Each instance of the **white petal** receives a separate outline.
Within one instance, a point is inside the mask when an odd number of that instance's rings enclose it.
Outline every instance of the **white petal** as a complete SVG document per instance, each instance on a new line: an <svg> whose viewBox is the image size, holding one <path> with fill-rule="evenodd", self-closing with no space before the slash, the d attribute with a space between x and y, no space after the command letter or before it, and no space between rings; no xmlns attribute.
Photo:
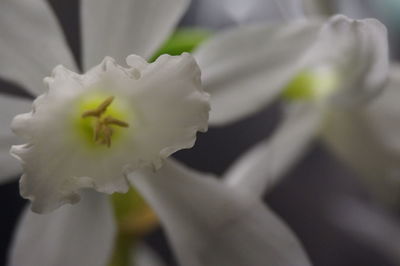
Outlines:
<svg viewBox="0 0 400 266"><path fill-rule="evenodd" d="M133 266L165 266L165 264L155 251L154 251L144 243L138 243L140 244L134 246L133 252L132 256L133 260L130 265Z"/></svg>
<svg viewBox="0 0 400 266"><path fill-rule="evenodd" d="M366 99L370 98L380 92L387 80L389 65L387 31L385 26L377 20L373 19L353 20L341 15L337 15L330 19L330 20L321 31L320 37L314 46L310 53L310 57L318 58L318 53L320 58L313 60L320 61L327 61L334 66L339 73L341 81L339 92L336 98L339 102L347 104L353 104ZM333 42L336 45L332 46Z"/></svg>
<svg viewBox="0 0 400 266"><path fill-rule="evenodd" d="M114 243L114 239L116 232L116 227L111 207L107 197L95 192L90 193L88 192L77 206L65 206L53 213L45 215L40 215L33 213L27 207L24 211L16 230L17 230L12 243L9 261L9 265L13 266L30 265L34 266L45 265L70 266L71 265L86 265L97 266L107 265Z"/></svg>
<svg viewBox="0 0 400 266"><path fill-rule="evenodd" d="M118 63L124 62L126 55L134 53L146 58L149 58L168 36L172 31L189 4L189 0L116 0L112 1L106 0L82 0L81 12L82 30L83 52L83 59L85 70L95 65L106 56L110 56L116 59Z"/></svg>
<svg viewBox="0 0 400 266"><path fill-rule="evenodd" d="M400 109L398 103L400 99L400 69L399 66L392 68L388 85L380 96L373 100L369 104L346 109L344 108L338 108L331 110L327 119L323 135L324 139L337 155L347 162L358 171L359 171L370 186L371 190L388 203L398 203L400 183L400 143L399 139L400 129Z"/></svg>
<svg viewBox="0 0 400 266"><path fill-rule="evenodd" d="M232 122L259 110L275 98L300 71L316 67L331 67L339 77L338 93L335 98L340 103L352 103L369 98L379 92L386 80L388 65L387 31L383 24L373 19L355 21L339 15L332 18L324 26L320 27L314 22L296 22L283 26L267 26L263 25L243 27L229 31L218 36L201 46L195 55L203 72L203 81L205 89L212 94L212 109L210 123L216 125Z"/></svg>
<svg viewBox="0 0 400 266"><path fill-rule="evenodd" d="M130 179L157 212L181 264L187 266L225 266L272 265L276 266L285 265L311 265L296 238L283 222L257 198L226 186L214 178L195 173L172 161L167 161L157 174L147 173L140 175L131 175Z"/></svg>
<svg viewBox="0 0 400 266"><path fill-rule="evenodd" d="M32 1L30 0L1 0L0 5L0 75L2 78L16 82L22 85L34 95L43 94L45 87L42 81L45 76L58 64L62 64L74 70L76 69L74 60L65 40L61 29L56 18L47 3L47 1L41 0Z"/></svg>
<svg viewBox="0 0 400 266"><path fill-rule="evenodd" d="M212 109L210 115L210 124L219 125L232 122L259 110L277 96L303 65L300 59L317 37L319 29L318 23L301 21L297 21L290 24L281 26L263 25L239 27L218 35L199 47L195 54L202 71L203 86L211 95L211 101Z"/></svg>
<svg viewBox="0 0 400 266"><path fill-rule="evenodd" d="M222 0L217 3L222 6L224 12L228 13L233 21L238 24L249 23L253 23L259 21L278 22L282 22L289 19L298 19L304 17L302 16L301 3L297 0L249 0L245 1L241 0Z"/></svg>
<svg viewBox="0 0 400 266"><path fill-rule="evenodd" d="M41 96L35 100L33 112L17 116L13 121L12 127L15 133L28 139L28 144L13 147L11 153L23 162L24 172L21 182L20 191L22 196L32 200L32 209L37 212L45 212L50 211L65 203L76 203L79 199L78 192L80 188L93 188L103 193L126 192L129 187L125 177L126 172L145 167L160 168L162 160L178 150L193 147L197 131L205 131L207 126L209 106L207 94L202 91L200 80L200 71L193 58L188 53L180 56L162 56L154 63L148 64L136 56L129 56L128 63L140 67L125 69L116 64L112 59L107 58L99 65L84 75L78 75L61 67L55 68L53 77L46 79L49 86L49 93ZM90 96L103 95L105 97L115 96L114 105L120 106L120 112L126 116L122 119L130 125L126 129L112 128L113 132L119 132L119 138L114 138L110 147L96 143L93 139L91 124L89 124L89 136L82 133L79 124L82 120L82 112L87 110L79 109L80 102Z"/></svg>
<svg viewBox="0 0 400 266"><path fill-rule="evenodd" d="M20 98L8 96L3 94L4 95L0 95L0 170L0 183L8 181L13 178L22 171L20 164L10 155L9 151L12 145L17 144L21 142L11 131L10 125L13 117L18 114L24 112L31 110L32 102L29 100L24 98Z"/></svg>
<svg viewBox="0 0 400 266"><path fill-rule="evenodd" d="M322 114L320 110L313 106L299 105L292 105L289 109L283 122L272 136L258 144L243 155L228 169L224 176L224 178L228 185L241 189L247 190L256 195L262 196L264 192L271 189L299 158L303 153L312 139L316 134L319 126Z"/></svg>
<svg viewBox="0 0 400 266"><path fill-rule="evenodd" d="M332 2L328 0L299 0L302 4L303 8L303 12L309 17L318 17L329 16L335 13L333 10Z"/></svg>

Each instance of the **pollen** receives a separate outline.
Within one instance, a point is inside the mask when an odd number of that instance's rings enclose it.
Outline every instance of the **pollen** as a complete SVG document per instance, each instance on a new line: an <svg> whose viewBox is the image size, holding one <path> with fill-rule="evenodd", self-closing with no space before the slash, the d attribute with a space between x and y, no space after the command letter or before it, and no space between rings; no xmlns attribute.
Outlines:
<svg viewBox="0 0 400 266"><path fill-rule="evenodd" d="M114 100L114 96L110 96L103 101L95 108L84 111L81 116L83 120L84 119L91 118L96 120L93 124L93 139L95 143L109 147L111 147L111 142L114 132L113 127L119 127L126 128L130 125L126 122L107 114L107 110Z"/></svg>

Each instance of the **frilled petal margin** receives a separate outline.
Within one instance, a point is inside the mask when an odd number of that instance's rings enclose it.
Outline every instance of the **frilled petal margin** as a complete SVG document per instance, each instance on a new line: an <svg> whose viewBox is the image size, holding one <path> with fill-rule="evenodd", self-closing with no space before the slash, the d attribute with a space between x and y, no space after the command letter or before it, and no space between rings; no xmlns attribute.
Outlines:
<svg viewBox="0 0 400 266"><path fill-rule="evenodd" d="M257 198L238 189L230 188L213 177L207 176L194 172L171 160L167 160L162 168L156 173L147 172L141 174L137 173L129 175L129 179L148 201L158 214L181 264L187 266L233 266L264 265L285 266L290 265L297 266L310 265L308 259L296 237L281 220Z"/></svg>
<svg viewBox="0 0 400 266"><path fill-rule="evenodd" d="M12 132L10 128L11 121L14 116L20 113L28 111L31 109L31 102L28 100L23 98L13 97L2 94L0 97L0 170L0 184L9 180L16 177L16 175L21 173L22 169L19 163L9 154L9 150L12 145L21 142Z"/></svg>
<svg viewBox="0 0 400 266"><path fill-rule="evenodd" d="M232 122L259 110L281 93L285 86L304 65L300 59L317 38L320 27L320 23L313 21L298 21L278 26L269 24L264 24L238 27L217 35L199 47L194 54L202 70L202 79L205 90L211 94L211 102L210 125L221 125Z"/></svg>
<svg viewBox="0 0 400 266"><path fill-rule="evenodd" d="M399 103L400 99L400 66L394 65L391 69L389 77L389 81L383 92L377 97L371 101L363 105L359 105L352 108L339 108L331 109L326 120L322 137L334 152L358 171L373 191L382 199L390 204L398 204L400 195L399 191L400 185L400 107Z"/></svg>
<svg viewBox="0 0 400 266"><path fill-rule="evenodd" d="M82 34L83 46L83 62L86 69L96 64L106 55L111 56L121 63L127 54L137 54L148 59L171 33L190 3L190 0L117 0L111 1L107 0L81 0L81 7Z"/></svg>
<svg viewBox="0 0 400 266"><path fill-rule="evenodd" d="M81 265L104 266L109 259L113 248L116 229L113 212L107 196L94 192L88 192L83 195L82 200L77 206L64 206L58 210L50 214L44 215L39 215L32 212L26 207L16 229L9 256L9 266L34 265L55 265L60 266Z"/></svg>
<svg viewBox="0 0 400 266"><path fill-rule="evenodd" d="M76 67L73 57L64 38L62 31L54 14L46 1L42 0L1 0L0 5L0 77L21 84L34 95L38 95L46 91L42 81L43 77L47 76L54 67L60 63L75 71Z"/></svg>
<svg viewBox="0 0 400 266"><path fill-rule="evenodd" d="M278 128L271 138L265 140L258 144L243 155L226 171L223 178L228 185L243 189L247 189L252 193L261 197L263 193L271 189L274 185L297 161L318 131L321 122L322 114L316 106L300 103L289 106L283 122Z"/></svg>
<svg viewBox="0 0 400 266"><path fill-rule="evenodd" d="M19 115L13 120L12 127L17 135L29 139L27 144L12 147L11 153L21 160L24 170L20 183L20 191L22 196L32 201L32 210L39 213L51 211L65 203L76 203L79 199L78 191L82 188L93 188L103 193L124 192L130 187L125 178L126 173L143 167L160 168L163 159L180 149L189 148L194 145L197 131L205 131L207 126L209 106L207 94L203 92L200 83L200 71L193 58L188 53L180 56L161 56L151 65L138 56L129 56L127 60L132 67L126 69L119 66L110 58L106 58L100 65L83 75L79 75L60 67L56 68L52 77L46 79L49 89L48 93L37 98L31 113ZM111 133L105 132L104 120L84 120L85 107L100 99L95 106L97 108L111 97L115 98L109 105L110 114L124 121L126 128L113 127ZM104 137L102 143L95 135ZM109 138L104 138L107 133Z"/></svg>

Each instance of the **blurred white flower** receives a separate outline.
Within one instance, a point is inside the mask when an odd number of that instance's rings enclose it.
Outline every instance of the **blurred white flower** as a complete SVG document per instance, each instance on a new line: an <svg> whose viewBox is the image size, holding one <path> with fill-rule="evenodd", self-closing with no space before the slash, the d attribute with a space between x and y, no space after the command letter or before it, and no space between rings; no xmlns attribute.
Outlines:
<svg viewBox="0 0 400 266"><path fill-rule="evenodd" d="M229 182L246 186L252 191L265 189L283 174L296 160L313 137L324 130L320 130L334 123L329 117L335 112L368 105L370 100L381 92L386 83L389 65L388 55L387 32L385 26L375 19L353 20L338 14L325 23L317 20L293 21L283 25L274 25L262 24L245 26L225 32L201 45L194 54L203 72L203 85L211 95L211 103L210 124L217 126L233 122L250 115L259 110L279 96L283 96L289 105L297 105L288 108L286 121L276 131L273 137L249 151L246 160L239 160L229 172Z"/></svg>
<svg viewBox="0 0 400 266"><path fill-rule="evenodd" d="M57 67L52 77L47 79L49 91L34 102L34 112L16 117L12 128L19 134L28 138L29 144L13 148L13 153L22 159L27 174L21 183L21 192L33 201L33 208L38 212L50 211L67 202L77 202L76 191L82 188L94 188L102 192L125 191L128 185L126 181L136 186L154 207L167 231L182 265L236 265L241 266L266 264L281 265L311 265L293 233L262 203L258 194L250 195L245 191L230 187L212 178L202 177L168 159L163 167L159 160L176 150L193 144L195 130L205 129L208 109L205 95L198 88L199 71L189 55L176 57L164 56L150 65L138 56L128 56L129 69L121 67L109 58L93 69L88 69L107 55L121 62L126 55L134 53L148 59L169 34L189 3L183 0L135 0L129 1L81 0L82 25L83 63L86 74L80 75L54 16L45 1L5 0L0 3L0 31L2 35L0 42L0 77L19 83L36 96L45 92L41 80L60 62L67 68ZM112 207L104 194L90 190L81 192L82 200L74 206L65 205L46 215L36 214L26 208L18 225L9 256L9 265L104 265L109 261L116 234L116 228ZM18 141L5 126L0 129L1 146L2 181L9 175L15 175L21 170L7 155L8 146ZM3 95L0 99L1 110L0 125L7 125L15 114L30 110L30 101ZM158 171L143 169L142 165L160 167ZM177 127L175 118L182 118L183 127ZM95 153L96 159L87 158ZM128 90L134 84L135 90Z"/></svg>

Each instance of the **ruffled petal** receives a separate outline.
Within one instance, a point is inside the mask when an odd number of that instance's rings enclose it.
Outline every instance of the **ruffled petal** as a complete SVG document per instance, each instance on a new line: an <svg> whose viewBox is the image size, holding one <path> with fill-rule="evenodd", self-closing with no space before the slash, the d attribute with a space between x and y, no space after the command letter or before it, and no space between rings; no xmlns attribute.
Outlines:
<svg viewBox="0 0 400 266"><path fill-rule="evenodd" d="M324 129L323 134L324 139L332 150L342 159L347 162L359 172L370 187L379 197L388 203L393 204L397 204L400 198L400 142L399 138L400 132L400 107L398 103L400 99L400 66L394 66L391 70L389 78L389 82L382 94L366 105L358 106L351 108L339 108L333 109L329 112Z"/></svg>
<svg viewBox="0 0 400 266"><path fill-rule="evenodd" d="M47 1L41 0L34 1L24 0L1 0L0 5L0 76L4 79L19 83L26 89L34 95L42 94L46 89L42 82L43 78L47 76L56 65L63 64L71 69L76 70L76 66L73 57L65 40L61 29L56 18L48 5Z"/></svg>
<svg viewBox="0 0 400 266"><path fill-rule="evenodd" d="M21 142L12 132L10 126L13 117L18 114L30 110L32 103L28 100L24 98L20 98L4 95L0 95L0 170L0 184L14 178L17 174L21 173L22 169L19 163L10 155L9 151L12 145L17 144Z"/></svg>
<svg viewBox="0 0 400 266"><path fill-rule="evenodd" d="M61 67L55 69L52 77L46 79L50 92L37 98L32 112L15 117L11 126L15 133L28 139L28 144L13 146L11 153L22 162L24 173L21 180L20 192L22 196L32 201L32 209L36 212L48 212L65 203L75 203L79 200L78 189L83 188L93 188L103 193L126 192L129 187L125 177L126 172L145 167L160 168L163 159L180 149L189 148L194 145L197 131L206 131L209 110L208 95L202 91L200 80L200 71L193 58L188 53L180 56L161 56L156 62L149 64L139 57L133 55L128 58L128 63L135 67L127 69L121 67L108 57L99 65L84 75L79 75ZM123 128L112 126L105 128L103 118L83 118L82 114L89 110L82 108L100 99L94 107L110 97L114 97L114 101L108 108L112 110L106 117L115 115L126 124ZM103 137L102 142L96 137L94 132ZM105 139L106 128L110 138ZM98 128L99 122L103 124Z"/></svg>
<svg viewBox="0 0 400 266"><path fill-rule="evenodd" d="M261 109L281 93L285 86L302 67L303 63L300 59L309 48L316 40L320 28L319 23L308 21L296 21L296 22L281 26L271 25L242 26L222 33L200 46L194 54L202 70L203 87L211 94L211 102L210 125L222 125L244 117Z"/></svg>
<svg viewBox="0 0 400 266"><path fill-rule="evenodd" d="M106 56L110 56L116 59L117 62L122 63L127 55L133 53L149 59L173 30L176 25L188 6L190 0L119 0L115 1L101 0L82 0L81 7L82 34L83 48L83 62L86 70L95 65Z"/></svg>
<svg viewBox="0 0 400 266"><path fill-rule="evenodd" d="M28 265L55 265L59 266L82 265L101 266L106 265L110 257L114 243L114 239L116 232L116 227L111 206L107 197L95 192L87 192L80 203L76 206L64 206L52 214L44 215L40 215L33 213L27 207L24 211L16 230L12 244L9 259L9 265L13 266Z"/></svg>
<svg viewBox="0 0 400 266"><path fill-rule="evenodd" d="M272 189L273 185L295 164L317 132L321 121L322 113L314 106L298 104L289 107L287 111L285 119L276 131L271 138L263 141L252 148L238 159L227 171L223 176L228 185L234 186L240 189L248 190L252 193L261 197L265 191Z"/></svg>
<svg viewBox="0 0 400 266"><path fill-rule="evenodd" d="M281 220L257 198L243 192L226 186L213 177L208 177L192 171L170 160L156 173L133 174L128 177L156 211L169 237L181 265L194 266L214 266L283 265L310 265L306 255L295 236Z"/></svg>

